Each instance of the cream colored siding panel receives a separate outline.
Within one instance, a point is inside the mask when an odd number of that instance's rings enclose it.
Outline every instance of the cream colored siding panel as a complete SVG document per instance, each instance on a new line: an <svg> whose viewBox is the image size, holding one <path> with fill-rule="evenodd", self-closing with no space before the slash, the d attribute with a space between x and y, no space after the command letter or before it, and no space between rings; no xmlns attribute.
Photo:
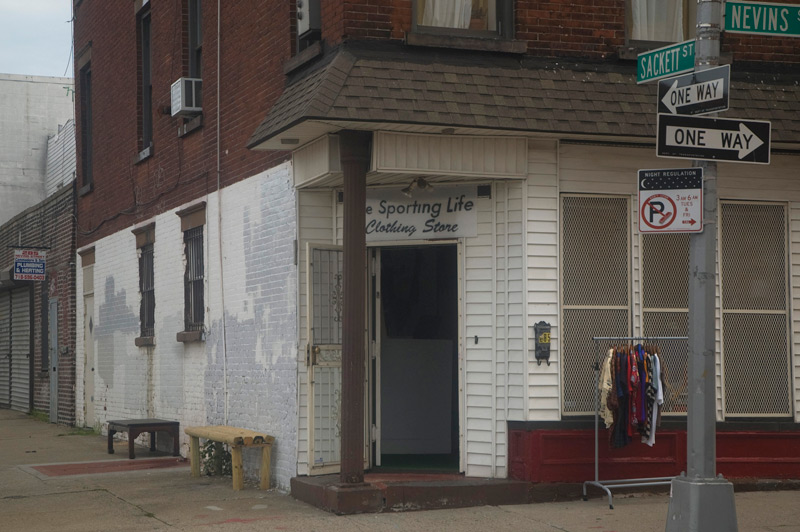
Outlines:
<svg viewBox="0 0 800 532"><path fill-rule="evenodd" d="M498 178L520 178L526 175L527 163L525 156L526 139L516 137L505 137L501 138L406 134L402 133L378 132L375 136L375 167L378 172L471 176Z"/></svg>
<svg viewBox="0 0 800 532"><path fill-rule="evenodd" d="M469 363L469 372L482 376L489 374L490 376L492 369L492 362L489 358L489 354L488 353L484 355L488 358L484 360L471 360ZM478 382L481 377L477 377L476 380L472 380L472 382Z"/></svg>
<svg viewBox="0 0 800 532"><path fill-rule="evenodd" d="M484 292L491 294L493 281L491 280L470 280L471 285L469 289L477 294ZM472 299L473 295L470 291L466 295L466 299L468 303L480 302L481 295L476 295L475 297L480 299L474 300ZM492 312L490 310L486 312Z"/></svg>
<svg viewBox="0 0 800 532"><path fill-rule="evenodd" d="M789 204L790 234L789 252L790 268L790 307L792 320L791 325L791 346L793 366L794 416L795 422L800 422L800 231L800 203L794 202Z"/></svg>
<svg viewBox="0 0 800 532"><path fill-rule="evenodd" d="M635 197L631 203L632 211L630 217L631 222L632 246L632 263L631 272L633 284L632 296L633 314L633 331L642 331L642 316L643 312L642 308L641 289L641 240L638 228L638 197Z"/></svg>
<svg viewBox="0 0 800 532"><path fill-rule="evenodd" d="M464 312L463 316L464 330L464 389L466 406L463 427L466 456L465 471L467 475L474 475L476 466L492 463L495 450L492 444L497 435L492 429L496 421L496 389L495 348L495 314L496 296L495 267L494 204L492 199L482 198L477 200L478 218L478 235L464 240ZM472 293L480 293L479 302L473 301ZM488 442L488 446L479 446L478 442ZM473 340L478 336L478 344ZM477 430L477 426L486 428ZM487 304L487 293L490 298Z"/></svg>
<svg viewBox="0 0 800 532"><path fill-rule="evenodd" d="M493 430L490 422L484 419L477 419L473 418L468 421L467 428L470 430L486 431L487 432Z"/></svg>
<svg viewBox="0 0 800 532"><path fill-rule="evenodd" d="M667 167L678 167L685 163L678 161L665 162L656 158L652 149L635 149L611 146L586 145L562 143L560 147L559 181L561 193L631 194L635 195L637 191L636 169Z"/></svg>
<svg viewBox="0 0 800 532"><path fill-rule="evenodd" d="M531 140L528 146L529 174L524 188L526 211L523 219L526 233L525 249L526 303L526 330L530 332L535 322L544 321L551 324L551 364L537 365L533 356L535 344L533 334L528 333L525 359L527 370L525 402L526 420L556 420L560 418L559 363L559 333L558 282L559 274L558 251L559 144L555 141L543 140Z"/></svg>
<svg viewBox="0 0 800 532"><path fill-rule="evenodd" d="M294 151L292 158L294 181L295 186L299 188L311 184L320 178L332 173L340 172L339 153L339 141L337 135L325 135L312 142Z"/></svg>
<svg viewBox="0 0 800 532"><path fill-rule="evenodd" d="M491 408L491 397L488 395L471 395L466 397L466 406L470 408Z"/></svg>
<svg viewBox="0 0 800 532"><path fill-rule="evenodd" d="M524 419L524 388L521 384L524 376L524 306L522 302L523 283L522 236L521 212L523 183L510 181L495 184L496 235L495 240L496 258L496 300L495 325L496 331L495 390L496 418L495 425L495 456L496 476L506 476L506 426L509 419ZM512 385L512 381L517 381L517 386ZM517 370L516 379L512 372Z"/></svg>
<svg viewBox="0 0 800 532"><path fill-rule="evenodd" d="M718 194L721 199L732 199L778 201L800 201L800 182L797 178L797 169L800 162L800 157L789 155L773 154L768 172L757 172L749 165L726 163L720 163L718 175L722 177L718 179ZM759 174L758 179L753 176Z"/></svg>

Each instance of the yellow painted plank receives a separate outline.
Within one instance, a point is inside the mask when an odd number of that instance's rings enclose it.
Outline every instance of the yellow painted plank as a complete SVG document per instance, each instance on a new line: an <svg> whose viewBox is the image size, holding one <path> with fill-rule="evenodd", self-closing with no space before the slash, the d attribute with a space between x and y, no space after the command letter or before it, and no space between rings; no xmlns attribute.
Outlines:
<svg viewBox="0 0 800 532"><path fill-rule="evenodd" d="M232 469L233 485L233 490L238 491L243 489L243 474L242 451L242 447L238 446L233 446L231 449Z"/></svg>
<svg viewBox="0 0 800 532"><path fill-rule="evenodd" d="M235 427L225 426L204 426L200 427L186 427L184 430L187 435L225 443L232 445L246 445L266 443L270 444L274 442L274 437L260 432Z"/></svg>
<svg viewBox="0 0 800 532"><path fill-rule="evenodd" d="M191 475L193 477L200 477L200 462L199 439L196 437L190 437L190 453Z"/></svg>

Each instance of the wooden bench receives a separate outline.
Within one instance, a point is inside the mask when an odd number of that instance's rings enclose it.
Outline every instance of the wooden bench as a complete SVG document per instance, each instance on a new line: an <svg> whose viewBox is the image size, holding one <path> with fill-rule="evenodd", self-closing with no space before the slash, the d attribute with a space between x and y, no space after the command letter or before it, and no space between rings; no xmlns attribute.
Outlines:
<svg viewBox="0 0 800 532"><path fill-rule="evenodd" d="M108 454L114 454L113 441L114 434L117 432L128 432L129 458L135 459L134 442L139 435L144 432L149 432L151 436L150 441L150 451L156 451L156 432L160 431L169 433L173 439L173 456L180 456L179 437L179 422L156 419L132 419L128 420L114 420L108 422Z"/></svg>
<svg viewBox="0 0 800 532"><path fill-rule="evenodd" d="M233 490L243 490L243 482L242 447L262 448L260 472L260 490L269 489L271 448L275 438L269 435L250 430L227 426L201 426L197 427L185 427L184 432L191 437L190 444L191 476L200 477L200 449L199 442L200 438L222 444L228 444L231 449L231 454L233 485Z"/></svg>

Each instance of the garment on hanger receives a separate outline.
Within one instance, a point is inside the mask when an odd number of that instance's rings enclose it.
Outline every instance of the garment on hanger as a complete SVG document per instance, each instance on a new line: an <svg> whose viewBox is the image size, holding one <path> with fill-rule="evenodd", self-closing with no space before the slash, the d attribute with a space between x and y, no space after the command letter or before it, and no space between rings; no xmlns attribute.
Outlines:
<svg viewBox="0 0 800 532"><path fill-rule="evenodd" d="M653 353L653 378L654 400L651 415L651 428L646 441L642 440L649 446L653 446L655 442L655 427L660 424L660 411L664 401L664 387L662 379L662 375L660 365L660 359L657 353Z"/></svg>
<svg viewBox="0 0 800 532"><path fill-rule="evenodd" d="M613 413L609 407L607 399L611 391L612 385L612 371L611 366L614 352L613 348L609 350L602 362L600 376L598 383L600 402L600 410L599 414L604 421L606 428L610 428L613 424L614 418Z"/></svg>
<svg viewBox="0 0 800 532"><path fill-rule="evenodd" d="M599 411L609 432L609 443L613 448L625 447L638 432L642 442L652 446L655 442L656 427L660 425L660 407L664 400L664 371L657 353L657 346L637 344L611 347L603 359L601 369L601 378L598 384L600 399Z"/></svg>

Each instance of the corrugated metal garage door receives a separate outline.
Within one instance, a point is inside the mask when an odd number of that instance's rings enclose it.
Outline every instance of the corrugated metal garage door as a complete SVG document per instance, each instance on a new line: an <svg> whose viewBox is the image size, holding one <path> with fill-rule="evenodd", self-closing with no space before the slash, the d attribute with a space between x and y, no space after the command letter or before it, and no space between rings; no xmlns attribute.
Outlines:
<svg viewBox="0 0 800 532"><path fill-rule="evenodd" d="M11 361L10 354L10 292L0 292L0 407L7 408L10 406L10 365Z"/></svg>
<svg viewBox="0 0 800 532"><path fill-rule="evenodd" d="M30 412L30 358L31 354L30 341L30 304L28 287L11 291L11 409L26 412Z"/></svg>

